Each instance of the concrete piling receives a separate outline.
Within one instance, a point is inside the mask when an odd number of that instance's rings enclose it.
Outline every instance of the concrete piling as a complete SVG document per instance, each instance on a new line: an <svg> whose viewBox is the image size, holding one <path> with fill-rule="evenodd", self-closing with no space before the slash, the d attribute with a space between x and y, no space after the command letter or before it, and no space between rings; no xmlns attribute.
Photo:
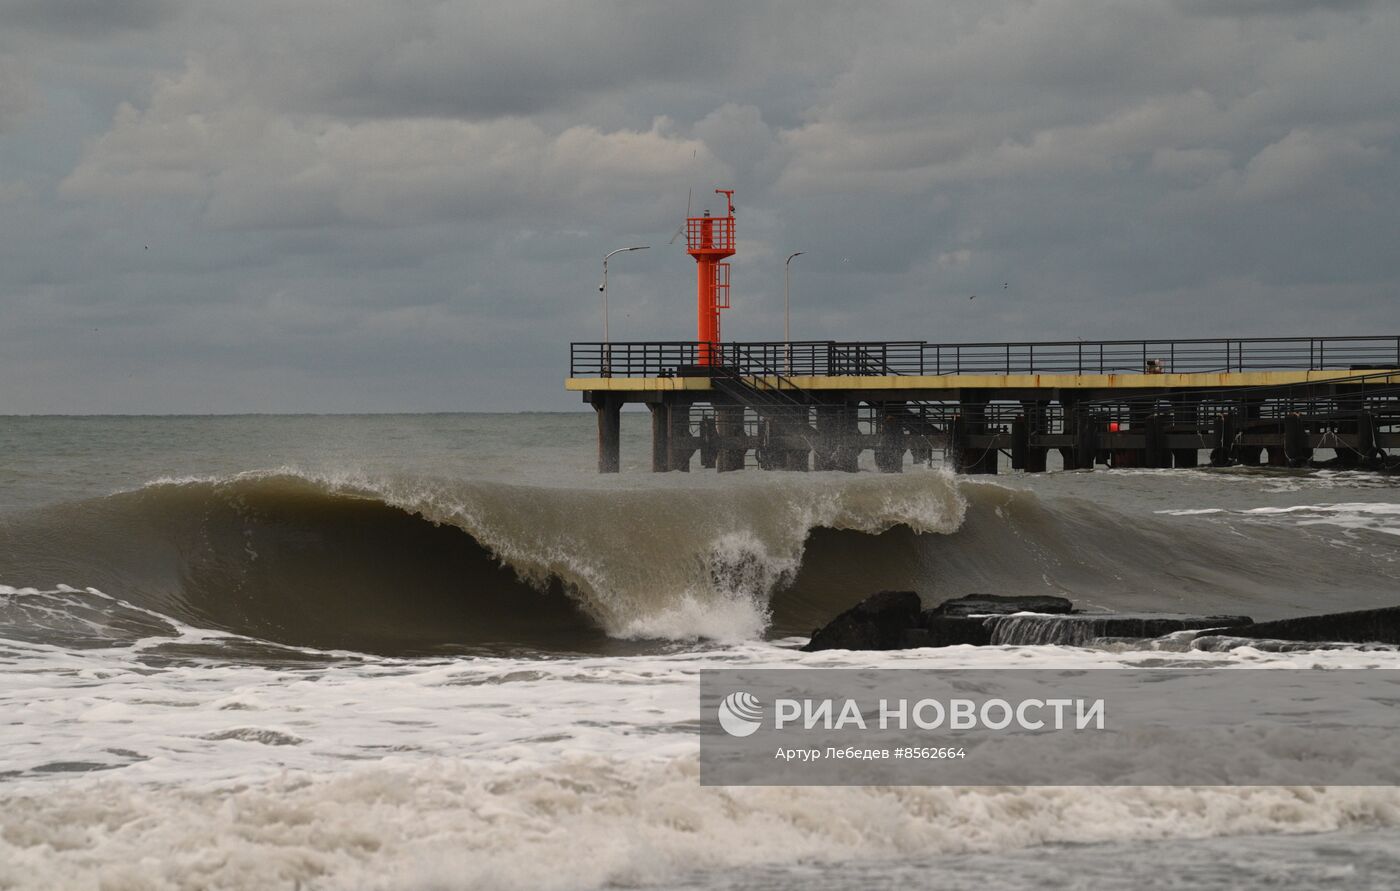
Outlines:
<svg viewBox="0 0 1400 891"><path fill-rule="evenodd" d="M1302 417L1296 412L1290 412L1284 419L1284 445L1283 449L1288 466L1295 467L1306 467L1312 457L1312 449Z"/></svg>
<svg viewBox="0 0 1400 891"><path fill-rule="evenodd" d="M747 448L737 447L733 443L745 435L744 423L745 409L743 405L717 405L715 409L717 434L721 441L716 455L716 470L723 472L743 470Z"/></svg>
<svg viewBox="0 0 1400 891"><path fill-rule="evenodd" d="M878 443L875 449L875 461L878 470L885 473L902 473L905 446L903 426L895 412L904 408L902 401L879 406L885 410L879 418Z"/></svg>
<svg viewBox="0 0 1400 891"><path fill-rule="evenodd" d="M598 472L603 473L617 473L620 469L620 417L621 401L613 397L599 396L592 401L597 416L598 434Z"/></svg>
<svg viewBox="0 0 1400 891"><path fill-rule="evenodd" d="M668 457L668 469L674 471L689 472L691 458L696 449L696 444L689 431L691 408L689 403L675 403L670 406L667 415Z"/></svg>
<svg viewBox="0 0 1400 891"><path fill-rule="evenodd" d="M653 472L667 472L669 468L669 407L664 403L647 403L650 412L651 426L651 466Z"/></svg>

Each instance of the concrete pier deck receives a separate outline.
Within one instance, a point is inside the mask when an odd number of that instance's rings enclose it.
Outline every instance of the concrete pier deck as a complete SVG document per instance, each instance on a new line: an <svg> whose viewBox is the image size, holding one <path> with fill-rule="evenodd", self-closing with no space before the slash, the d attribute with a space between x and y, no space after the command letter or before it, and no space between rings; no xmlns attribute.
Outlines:
<svg viewBox="0 0 1400 891"><path fill-rule="evenodd" d="M730 471L753 465L767 469L857 469L861 452L872 450L877 468L891 473L902 469L907 455L924 462L940 451L959 471L995 474L1003 452L1011 467L1032 472L1047 469L1047 454L1056 452L1064 468L1196 466L1205 451L1211 464L1308 465L1318 450L1331 450L1340 464L1384 461L1386 449L1400 447L1400 336L1373 337L948 344L913 342L690 343L686 342L573 343L570 375L564 384L599 412L599 468L606 473L618 469L618 413L625 403L646 404L652 413L654 471L686 470L697 453L703 466Z"/></svg>

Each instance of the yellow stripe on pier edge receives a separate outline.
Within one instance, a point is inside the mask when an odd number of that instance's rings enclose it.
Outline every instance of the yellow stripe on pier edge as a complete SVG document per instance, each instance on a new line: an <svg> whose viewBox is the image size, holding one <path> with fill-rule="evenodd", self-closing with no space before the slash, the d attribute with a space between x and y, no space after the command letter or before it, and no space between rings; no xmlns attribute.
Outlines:
<svg viewBox="0 0 1400 891"><path fill-rule="evenodd" d="M1284 386L1365 378L1368 384L1400 384L1400 371L1390 375L1378 375L1376 370L1342 371L1338 370L1139 374L1053 374L888 376L851 376L797 375L788 379L791 385L806 390L881 390L1036 389L1180 389L1184 390ZM671 391L706 391L712 388L707 377L656 377L566 378L565 385L568 391L650 392ZM773 379L754 377L745 379L758 386L777 384Z"/></svg>

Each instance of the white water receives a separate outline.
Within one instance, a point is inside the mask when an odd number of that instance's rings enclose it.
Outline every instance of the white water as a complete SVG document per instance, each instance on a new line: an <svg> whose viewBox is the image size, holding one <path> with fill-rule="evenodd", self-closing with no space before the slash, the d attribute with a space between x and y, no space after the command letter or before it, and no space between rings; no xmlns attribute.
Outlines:
<svg viewBox="0 0 1400 891"><path fill-rule="evenodd" d="M709 666L1102 668L1201 665L1295 669L1400 667L1395 650L1201 651L1187 648L968 647L880 654L795 652L790 641L761 642L769 593L807 566L803 606L829 613L863 595L880 567L861 563L872 543L808 535L817 525L876 532L901 524L933 535L884 535L877 564L917 549L891 584L916 584L927 597L1024 588L1070 595L1085 605L1283 614L1392 604L1394 480L1373 475L1174 472L1055 474L950 485L943 475L645 475L645 418L632 418L621 479L592 474L589 416L532 418L18 419L6 440L16 465L8 506L38 508L139 488L146 479L234 480L250 468L286 466L329 486L361 490L467 530L529 572L558 573L598 596L591 614L615 635L670 638L618 654L561 657L544 650L401 658L279 647L202 630L86 590L93 580L19 561L0 596L7 618L64 633L0 640L0 889L484 889L646 886L701 888L976 887L1100 887L1082 877L1105 860L1135 888L1162 887L1201 861L1260 866L1254 877L1217 872L1211 884L1256 887L1306 876L1354 887L1400 863L1400 790L1381 788L704 788L697 783L697 671ZM1320 589L1316 580L1342 576L1341 590ZM419 484L426 479L462 481L462 487ZM615 535L622 520L637 537Z"/></svg>
<svg viewBox="0 0 1400 891"><path fill-rule="evenodd" d="M1400 667L1397 652L1353 650L1279 654L1242 647L1226 653L1087 650L1063 647L954 648L883 654L799 653L780 643L748 643L682 653L636 657L389 659L305 652L324 661L299 667L170 659L215 638L184 628L176 645L154 640L132 648L70 652L7 643L0 659L0 713L23 718L7 727L0 771L11 771L0 821L0 888L268 888L301 882L307 888L592 888L614 883L666 883L701 871L746 865L914 858L1060 842L1109 842L1400 826L1400 790L1381 788L991 788L704 788L697 785L696 672L713 666L1018 667L1112 668L1146 664L1292 668Z"/></svg>
<svg viewBox="0 0 1400 891"><path fill-rule="evenodd" d="M1205 508L1165 510L1157 513L1180 516L1199 516L1227 514L1263 522L1285 522L1302 526L1335 526L1349 531L1366 530L1392 535L1400 535L1400 503L1368 502L1343 502L1295 505L1280 507L1263 507L1247 509Z"/></svg>

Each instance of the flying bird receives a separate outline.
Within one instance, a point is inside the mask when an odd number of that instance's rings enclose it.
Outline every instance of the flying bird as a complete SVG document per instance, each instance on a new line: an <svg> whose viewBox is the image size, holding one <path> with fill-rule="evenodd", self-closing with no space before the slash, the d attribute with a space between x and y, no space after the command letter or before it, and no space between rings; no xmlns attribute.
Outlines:
<svg viewBox="0 0 1400 891"><path fill-rule="evenodd" d="M969 297L969 300L974 300L976 299L976 295L974 294Z"/></svg>

